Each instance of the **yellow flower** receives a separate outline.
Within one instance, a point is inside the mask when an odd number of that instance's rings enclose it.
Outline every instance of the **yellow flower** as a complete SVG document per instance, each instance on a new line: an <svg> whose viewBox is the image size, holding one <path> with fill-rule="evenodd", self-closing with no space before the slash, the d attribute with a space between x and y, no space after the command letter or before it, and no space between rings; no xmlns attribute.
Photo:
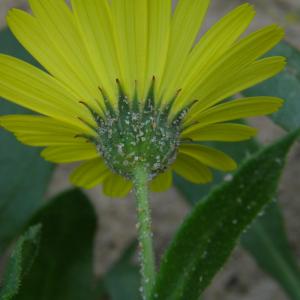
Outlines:
<svg viewBox="0 0 300 300"><path fill-rule="evenodd" d="M286 61L281 57L260 58L278 43L283 35L282 29L275 25L265 27L245 37L241 37L253 19L255 12L249 4L239 6L224 17L203 35L198 43L195 42L209 5L210 0L180 0L172 14L172 0L71 0L71 8L62 0L30 0L32 15L20 10L14 9L9 12L7 19L9 27L20 42L47 71L42 70L10 56L0 55L0 96L40 114L1 116L0 121L1 125L14 133L19 140L28 145L45 147L41 154L47 160L58 163L84 162L71 174L71 182L87 189L103 183L103 191L110 196L124 196L132 189L131 173L137 164L143 164L149 174L150 186L153 191L162 191L171 187L173 171L195 183L208 183L212 178L211 168L223 171L230 171L236 168L236 163L224 153L198 143L204 141L239 141L248 139L255 135L255 129L245 125L231 123L232 120L273 113L283 104L281 99L266 96L247 98L223 102L226 98L273 76L283 69Z"/></svg>

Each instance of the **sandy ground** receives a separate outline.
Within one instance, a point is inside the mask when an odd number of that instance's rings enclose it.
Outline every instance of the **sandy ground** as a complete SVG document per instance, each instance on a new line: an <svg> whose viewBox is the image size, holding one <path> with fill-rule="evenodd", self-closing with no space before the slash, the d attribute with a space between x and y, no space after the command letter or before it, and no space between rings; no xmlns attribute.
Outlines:
<svg viewBox="0 0 300 300"><path fill-rule="evenodd" d="M118 199L112 200L102 196L100 188L88 192L99 215L99 227L95 247L95 273L102 274L115 261L124 247L134 238L136 233L135 224L135 209L132 194L126 199ZM243 250L237 247L232 257L218 276L206 293L205 300L287 300L285 296L275 283L258 268L252 258L247 255ZM280 189L280 201L283 206L290 243L293 250L300 263L300 225L299 221L300 211L300 203L298 197L300 190L298 179L300 175L300 146L295 148L290 157ZM163 251L175 230L185 216L189 209L174 189L166 193L154 195L151 200L153 211L153 226L158 257ZM248 2L255 4L258 12L253 28L274 22L279 23L286 29L287 39L295 45L300 47L300 0L249 0ZM70 186L68 175L73 166L58 166L48 192L48 197ZM213 0L206 28L231 8L245 1L231 0ZM282 132L263 117L252 122L261 129L260 138L263 142L269 142ZM27 7L23 0L0 0L0 26L5 25L5 16L9 7Z"/></svg>

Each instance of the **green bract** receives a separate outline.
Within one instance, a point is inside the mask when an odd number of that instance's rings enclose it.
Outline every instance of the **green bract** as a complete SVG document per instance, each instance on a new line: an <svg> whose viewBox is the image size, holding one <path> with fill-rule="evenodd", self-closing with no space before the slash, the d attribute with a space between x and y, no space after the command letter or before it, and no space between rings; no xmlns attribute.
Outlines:
<svg viewBox="0 0 300 300"><path fill-rule="evenodd" d="M180 143L180 135L182 128L182 122L191 105L182 110L173 117L170 117L170 112L173 106L174 100L177 98L178 92L169 103L162 108L157 105L154 96L155 80L154 77L145 103L139 101L136 96L133 100L129 100L118 81L119 91L118 108L113 107L104 91L100 88L106 106L102 109L105 115L101 116L85 103L81 102L87 107L97 123L98 127L92 127L97 133L98 138L86 137L97 145L97 149L110 169L120 175L132 180L134 171L141 165L147 172L150 180L159 174L167 170L170 165L175 161Z"/></svg>

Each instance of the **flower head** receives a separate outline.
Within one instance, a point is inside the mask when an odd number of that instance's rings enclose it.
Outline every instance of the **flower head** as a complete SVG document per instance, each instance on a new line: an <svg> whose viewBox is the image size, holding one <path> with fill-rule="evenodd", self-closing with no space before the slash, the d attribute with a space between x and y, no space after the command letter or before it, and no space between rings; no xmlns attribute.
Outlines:
<svg viewBox="0 0 300 300"><path fill-rule="evenodd" d="M15 58L0 54L0 96L38 113L40 115L13 115L0 117L0 124L14 133L19 140L28 145L45 147L41 154L47 160L58 163L83 162L71 175L72 183L89 189L102 183L106 194L112 196L125 196L132 187L132 173L136 167L143 166L148 172L152 190L161 191L171 187L173 171L195 183L208 183L212 178L211 168L229 172L236 167L235 162L224 153L200 143L204 141L239 141L248 139L255 135L256 130L246 125L231 123L237 119L273 113L283 104L281 99L265 96L239 99L223 102L227 98L274 75L283 69L286 61L281 57L260 58L278 43L283 35L282 29L275 25L265 27L245 37L241 37L248 27L255 14L252 6L245 4L238 7L225 16L202 36L199 42L195 43L209 4L210 0L180 0L172 13L172 0L71 0L71 7L62 0L29 0L33 15L17 9L11 10L7 18L9 27L20 42L46 70L41 70Z"/></svg>

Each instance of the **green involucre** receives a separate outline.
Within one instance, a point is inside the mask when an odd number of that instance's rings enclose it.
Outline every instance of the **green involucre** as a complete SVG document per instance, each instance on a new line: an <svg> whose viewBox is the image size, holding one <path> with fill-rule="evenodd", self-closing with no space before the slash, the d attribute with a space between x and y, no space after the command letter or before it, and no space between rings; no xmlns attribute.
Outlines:
<svg viewBox="0 0 300 300"><path fill-rule="evenodd" d="M170 118L170 112L178 94L175 95L166 106L160 107L155 100L154 90L155 80L154 78L144 105L137 98L131 99L127 97L118 81L119 91L118 107L114 108L111 104L104 91L100 89L106 106L102 108L105 116L101 116L91 109L86 103L82 102L89 110L93 116L97 124L98 128L93 128L97 133L98 138L90 138L91 141L95 143L101 156L112 171L133 181L134 173L137 167L142 166L146 169L150 180L159 174L167 170L170 165L175 161L178 148L180 144L180 135L182 128L182 122L191 105L178 112L174 117Z"/></svg>

